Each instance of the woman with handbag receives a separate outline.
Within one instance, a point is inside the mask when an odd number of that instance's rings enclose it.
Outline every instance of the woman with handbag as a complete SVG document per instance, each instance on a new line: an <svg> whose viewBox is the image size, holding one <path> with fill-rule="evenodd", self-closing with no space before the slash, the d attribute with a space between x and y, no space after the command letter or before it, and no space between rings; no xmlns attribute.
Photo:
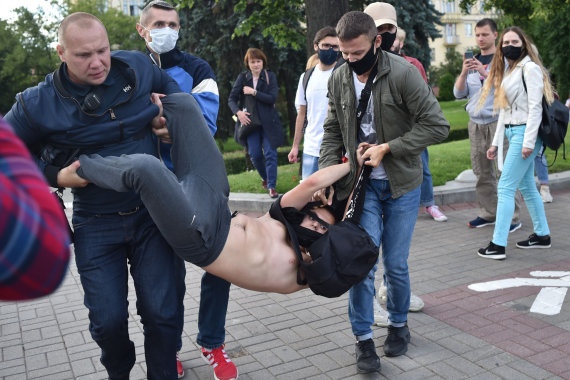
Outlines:
<svg viewBox="0 0 570 380"><path fill-rule="evenodd" d="M538 133L542 118L542 102L543 94L549 104L554 101L554 94L548 74L530 40L521 28L514 26L504 29L499 40L499 48L493 58L489 75L482 90L478 107L482 106L492 86L496 89L493 109L500 110L496 131L492 145L487 152L487 159L498 159L498 167L502 172L498 185L498 198L495 227L492 240L487 247L478 250L478 255L485 258L498 259L506 259L505 249L509 232L509 228L514 210L514 196L517 188L521 191L533 222L534 233L527 239L516 244L517 248L551 248L550 233L542 200L534 181L534 159L541 149L542 141ZM509 147L503 164L502 143L505 135L509 139Z"/></svg>
<svg viewBox="0 0 570 380"><path fill-rule="evenodd" d="M275 106L278 90L276 75L272 72L265 69L267 62L266 55L258 48L249 48L244 58L244 65L250 70L241 73L237 78L230 93L228 101L229 106L238 119L234 135L236 141L242 145L247 146L248 152L254 166L262 178L262 187L268 191L271 198L277 198L279 193L275 190L277 177L277 148L283 144L284 134Z"/></svg>

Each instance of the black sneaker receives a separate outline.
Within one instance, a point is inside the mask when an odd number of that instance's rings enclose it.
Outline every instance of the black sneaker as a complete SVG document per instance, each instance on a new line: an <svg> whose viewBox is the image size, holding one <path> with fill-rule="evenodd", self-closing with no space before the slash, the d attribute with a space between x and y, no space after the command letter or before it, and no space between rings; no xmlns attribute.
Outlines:
<svg viewBox="0 0 570 380"><path fill-rule="evenodd" d="M541 248L551 248L551 239L549 235L543 236L539 236L534 233L529 236L530 237L526 240L515 243L518 248L528 249Z"/></svg>
<svg viewBox="0 0 570 380"><path fill-rule="evenodd" d="M357 366L357 373L367 373L377 371L381 369L380 359L377 355L373 339L366 339L368 340L358 341L355 346Z"/></svg>
<svg viewBox="0 0 570 380"><path fill-rule="evenodd" d="M505 249L505 247L496 245L492 242L490 242L488 246L486 248L482 248L478 250L478 255L482 257L487 258L498 260L502 260L506 258Z"/></svg>
<svg viewBox="0 0 570 380"><path fill-rule="evenodd" d="M402 355L407 352L408 344L411 338L407 324L407 322L405 326L399 327L395 327L391 325L388 326L388 335L385 341L383 349L387 357L394 357Z"/></svg>
<svg viewBox="0 0 570 380"><path fill-rule="evenodd" d="M467 223L470 228L480 228L486 226L495 224L495 221L489 221L484 219L480 217L478 217L473 220Z"/></svg>

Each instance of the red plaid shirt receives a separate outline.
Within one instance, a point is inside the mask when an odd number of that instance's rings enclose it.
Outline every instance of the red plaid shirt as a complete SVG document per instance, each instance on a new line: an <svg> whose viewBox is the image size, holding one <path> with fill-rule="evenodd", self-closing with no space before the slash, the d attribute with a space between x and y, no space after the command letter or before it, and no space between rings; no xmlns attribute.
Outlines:
<svg viewBox="0 0 570 380"><path fill-rule="evenodd" d="M18 300L29 299L49 294L57 288L65 276L70 254L69 249L70 241L67 222L62 209L54 195L52 195L42 175L24 145L13 132L10 126L0 117L0 300Z"/></svg>

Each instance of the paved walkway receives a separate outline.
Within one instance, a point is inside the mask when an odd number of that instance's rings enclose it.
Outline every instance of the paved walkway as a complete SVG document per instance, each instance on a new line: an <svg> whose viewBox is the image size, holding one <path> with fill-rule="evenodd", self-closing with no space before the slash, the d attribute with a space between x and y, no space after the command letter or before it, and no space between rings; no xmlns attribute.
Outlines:
<svg viewBox="0 0 570 380"><path fill-rule="evenodd" d="M227 351L239 368L240 379L557 379L570 379L570 299L566 299L559 314L545 315L529 311L541 289L537 285L484 292L477 292L466 288L470 284L514 277L531 278L532 271L567 271L552 275L567 276L564 280L552 278L551 287L560 297L568 287L570 267L570 238L568 216L570 212L570 189L554 192L555 203L545 205L553 237L553 247L548 250L523 250L514 248L514 242L525 238L533 231L526 207L522 213L523 228L511 234L505 262L477 258L476 249L487 244L492 234L492 228L468 229L465 223L477 214L474 203L454 204L442 207L450 219L445 223L438 223L419 213L409 260L413 292L422 297L426 305L423 312L408 315L412 338L407 355L395 358L381 357L382 372L364 376L355 373L354 342L347 316L347 295L333 300L315 296L308 290L289 295L256 293L232 286L227 321ZM104 379L106 374L99 360L99 349L89 336L87 311L82 302L82 290L74 263L64 283L52 296L34 302L0 303L0 379ZM211 369L203 362L196 344L198 302L201 270L187 264L188 271L184 335L181 356L186 372L185 379L213 379ZM131 373L131 379L145 379L142 326L135 310L135 297L131 283L129 329L137 351L137 362ZM382 328L375 328L375 342L380 354L387 331Z"/></svg>

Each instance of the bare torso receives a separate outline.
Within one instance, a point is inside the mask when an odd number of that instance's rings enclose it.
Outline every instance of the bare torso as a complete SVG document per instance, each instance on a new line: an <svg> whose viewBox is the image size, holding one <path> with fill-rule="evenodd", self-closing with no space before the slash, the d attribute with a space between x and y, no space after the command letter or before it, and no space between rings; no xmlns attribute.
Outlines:
<svg viewBox="0 0 570 380"><path fill-rule="evenodd" d="M203 269L240 287L252 290L266 292L291 293L307 287L297 284L297 276L298 260L295 253L288 240L285 225L273 219L267 214L259 218L253 218L238 214L232 220L229 234L222 252L218 258L211 264Z"/></svg>

